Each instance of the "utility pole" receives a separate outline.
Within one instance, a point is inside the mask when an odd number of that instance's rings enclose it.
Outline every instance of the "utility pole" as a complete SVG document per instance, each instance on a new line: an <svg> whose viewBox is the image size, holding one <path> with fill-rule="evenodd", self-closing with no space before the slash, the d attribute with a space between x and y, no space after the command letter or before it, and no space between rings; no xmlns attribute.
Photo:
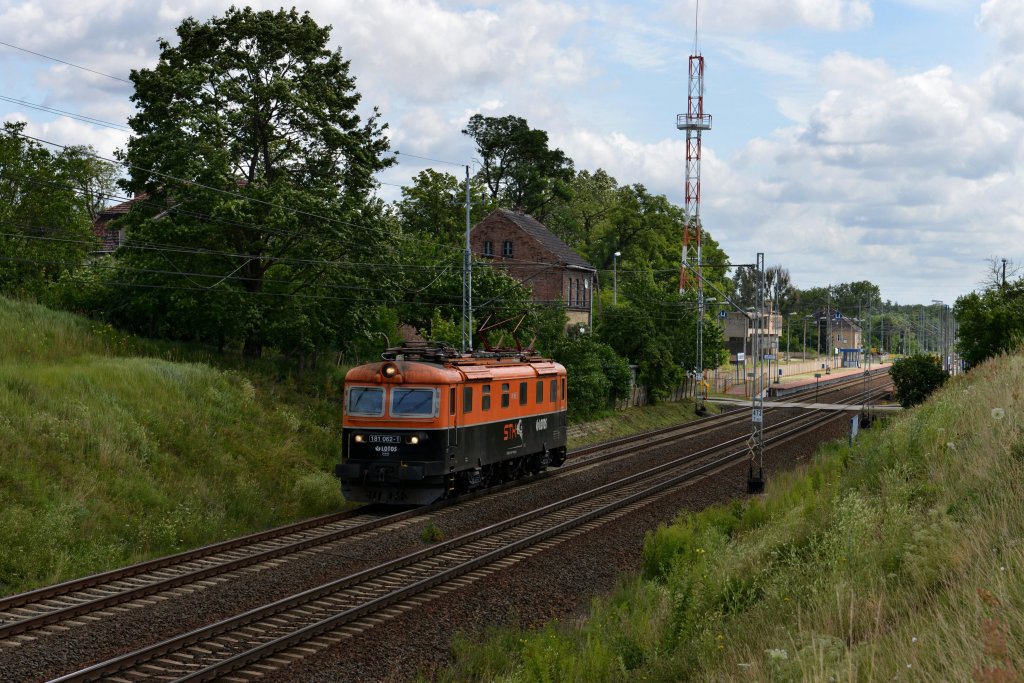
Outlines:
<svg viewBox="0 0 1024 683"><path fill-rule="evenodd" d="M471 219L470 166L466 165L465 170L466 174L465 187L465 241L463 271L462 346L461 353L471 353L473 349L472 330L473 326L472 305L472 268L470 239Z"/></svg>

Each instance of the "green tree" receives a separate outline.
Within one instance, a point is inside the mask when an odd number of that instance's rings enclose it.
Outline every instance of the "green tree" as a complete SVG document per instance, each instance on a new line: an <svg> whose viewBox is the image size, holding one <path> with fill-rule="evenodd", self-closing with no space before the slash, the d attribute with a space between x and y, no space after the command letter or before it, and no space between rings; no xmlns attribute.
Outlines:
<svg viewBox="0 0 1024 683"><path fill-rule="evenodd" d="M87 216L90 222L94 222L113 196L117 195L119 170L115 164L98 158L94 150L88 146L69 146L62 151L59 157L67 183L76 194L81 211Z"/></svg>
<svg viewBox="0 0 1024 683"><path fill-rule="evenodd" d="M135 133L122 156L129 165L128 189L149 192L152 200L130 212L126 220L132 241L162 245L161 250L132 250L119 257L124 279L138 286L136 300L120 314L136 327L226 343L240 340L247 356L259 356L267 343L301 354L360 334L367 322L361 314L368 300L386 304L392 272L380 267L392 258L393 224L387 220L382 203L371 198L375 173L393 163L376 109L365 122L355 113L360 98L341 52L328 50L330 31L292 9L274 12L232 8L203 24L190 17L179 25L177 45L162 39L156 67L132 71L137 112L129 121Z"/></svg>
<svg viewBox="0 0 1024 683"><path fill-rule="evenodd" d="M480 114L474 114L462 132L475 140L482 165L478 175L487 187L493 201L498 205L510 208L519 208L544 222L548 204L556 197L567 197L567 186L573 177L573 162L559 149L550 149L547 132L537 129L531 129L525 119L511 115L500 117L486 117Z"/></svg>
<svg viewBox="0 0 1024 683"><path fill-rule="evenodd" d="M570 340L565 340L555 349L554 358L566 367L568 376L568 399L570 419L577 420L589 418L613 407L615 401L625 399L629 394L631 372L625 360L608 345L598 341L587 333Z"/></svg>
<svg viewBox="0 0 1024 683"><path fill-rule="evenodd" d="M943 385L948 378L941 365L941 361L935 356L920 354L916 354L895 361L890 369L890 375L894 384L897 398L902 406L906 408L922 403L931 393Z"/></svg>
<svg viewBox="0 0 1024 683"><path fill-rule="evenodd" d="M451 174L427 169L417 173L411 186L402 186L401 191L402 199L394 205L403 231L407 234L437 242L441 246L452 248L464 248L465 222L465 181ZM473 179L470 184L471 196L471 225L475 225L494 208L479 180Z"/></svg>
<svg viewBox="0 0 1024 683"><path fill-rule="evenodd" d="M65 274L75 271L83 265L88 253L99 244L91 230L90 216L85 203L75 191L76 169L69 155L53 155L41 145L23 136L25 122L5 122L0 133L0 258L4 263L0 271L0 291L6 294L39 298L44 296L49 288Z"/></svg>
<svg viewBox="0 0 1024 683"><path fill-rule="evenodd" d="M953 311L959 326L958 351L968 366L975 366L990 357L1016 349L1024 339L1024 279L1003 286L1001 284L992 286L980 293L974 292L957 299Z"/></svg>
<svg viewBox="0 0 1024 683"><path fill-rule="evenodd" d="M546 216L545 226L577 251L590 260L593 255L589 253L588 247L598 242L600 237L608 230L603 226L620 202L619 187L616 179L599 168L595 173L585 170L579 171L570 183L567 196L552 203ZM607 251L607 244L602 251Z"/></svg>

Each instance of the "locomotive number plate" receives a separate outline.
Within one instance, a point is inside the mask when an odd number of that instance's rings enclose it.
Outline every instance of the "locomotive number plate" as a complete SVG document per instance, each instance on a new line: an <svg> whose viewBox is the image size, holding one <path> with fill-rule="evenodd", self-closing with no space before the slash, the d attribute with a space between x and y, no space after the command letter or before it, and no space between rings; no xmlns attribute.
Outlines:
<svg viewBox="0 0 1024 683"><path fill-rule="evenodd" d="M367 441L371 443L400 443L400 435L384 434L372 434L367 436Z"/></svg>

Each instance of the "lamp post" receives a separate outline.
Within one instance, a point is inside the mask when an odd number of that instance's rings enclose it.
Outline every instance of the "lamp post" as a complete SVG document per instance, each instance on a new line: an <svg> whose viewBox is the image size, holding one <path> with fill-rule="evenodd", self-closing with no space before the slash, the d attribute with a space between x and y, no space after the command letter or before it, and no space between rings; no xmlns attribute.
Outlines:
<svg viewBox="0 0 1024 683"><path fill-rule="evenodd" d="M807 321L813 317L810 315L805 315L804 318L803 341L803 360L806 361L806 355L807 333Z"/></svg>
<svg viewBox="0 0 1024 683"><path fill-rule="evenodd" d="M827 318L823 320L817 320L817 331L816 354L816 364L820 361L821 339L821 330L822 326L820 322L827 321Z"/></svg>
<svg viewBox="0 0 1024 683"><path fill-rule="evenodd" d="M617 305L617 258L621 256L621 252L616 250L613 254L613 304Z"/></svg>
<svg viewBox="0 0 1024 683"><path fill-rule="evenodd" d="M787 362L791 362L790 346L791 336L791 325L792 317L797 312L789 312L787 320Z"/></svg>

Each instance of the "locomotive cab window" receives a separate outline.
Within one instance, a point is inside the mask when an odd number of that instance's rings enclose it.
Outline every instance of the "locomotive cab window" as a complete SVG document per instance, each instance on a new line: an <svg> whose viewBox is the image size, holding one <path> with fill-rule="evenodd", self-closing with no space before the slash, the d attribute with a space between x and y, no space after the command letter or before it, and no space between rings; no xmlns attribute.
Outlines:
<svg viewBox="0 0 1024 683"><path fill-rule="evenodd" d="M527 394L527 383L522 381L519 385L519 405L526 405L528 397Z"/></svg>
<svg viewBox="0 0 1024 683"><path fill-rule="evenodd" d="M352 415L378 417L382 416L384 411L384 389L379 387L364 387L354 386L348 388L348 394L346 406L347 414Z"/></svg>
<svg viewBox="0 0 1024 683"><path fill-rule="evenodd" d="M485 385L482 387L482 391L481 406L482 410L486 411L490 409L490 391L491 387L489 385Z"/></svg>
<svg viewBox="0 0 1024 683"><path fill-rule="evenodd" d="M504 408L509 407L510 401L510 385L507 383L501 383L501 406Z"/></svg>
<svg viewBox="0 0 1024 683"><path fill-rule="evenodd" d="M473 391L472 387L463 387L463 413L469 413L472 411L473 399Z"/></svg>
<svg viewBox="0 0 1024 683"><path fill-rule="evenodd" d="M397 417L437 417L437 390L428 388L406 388L396 387L391 390L390 415Z"/></svg>

